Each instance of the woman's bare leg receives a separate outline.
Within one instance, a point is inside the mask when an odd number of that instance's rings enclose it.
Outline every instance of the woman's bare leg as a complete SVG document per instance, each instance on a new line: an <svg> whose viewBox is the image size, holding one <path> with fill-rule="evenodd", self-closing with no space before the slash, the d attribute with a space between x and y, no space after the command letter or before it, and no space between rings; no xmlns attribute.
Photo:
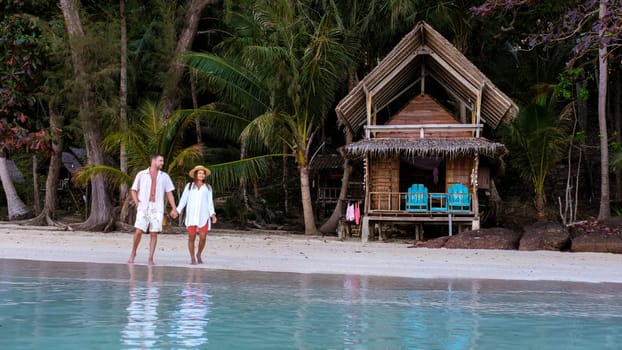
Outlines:
<svg viewBox="0 0 622 350"><path fill-rule="evenodd" d="M195 249L195 244L196 234L189 234L188 237L188 248L191 259L191 264L194 265L198 262L195 259L194 251Z"/></svg>
<svg viewBox="0 0 622 350"><path fill-rule="evenodd" d="M204 263L203 262L201 256L206 243L206 238L207 232L200 232L199 235L199 244L197 254L197 262L200 264Z"/></svg>

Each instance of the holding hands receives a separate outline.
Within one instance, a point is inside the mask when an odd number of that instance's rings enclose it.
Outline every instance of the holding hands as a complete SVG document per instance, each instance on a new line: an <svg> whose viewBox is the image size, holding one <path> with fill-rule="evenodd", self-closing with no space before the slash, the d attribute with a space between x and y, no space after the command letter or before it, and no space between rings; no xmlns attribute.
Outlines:
<svg viewBox="0 0 622 350"><path fill-rule="evenodd" d="M177 218L179 214L177 210L178 209L172 209L170 213L170 215L173 219Z"/></svg>

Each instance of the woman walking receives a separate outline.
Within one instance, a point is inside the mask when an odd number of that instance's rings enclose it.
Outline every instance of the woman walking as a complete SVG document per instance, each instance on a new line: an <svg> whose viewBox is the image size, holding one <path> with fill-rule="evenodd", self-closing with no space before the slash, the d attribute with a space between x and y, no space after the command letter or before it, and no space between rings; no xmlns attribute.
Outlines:
<svg viewBox="0 0 622 350"><path fill-rule="evenodd" d="M176 212L180 213L186 208L185 223L188 233L188 248L191 259L191 264L203 264L201 256L203 250L206 242L207 231L211 229L211 224L216 223L217 220L213 202L213 195L211 186L207 183L206 178L212 173L209 169L201 165L197 165L189 172L189 176L193 178L192 182L188 183L185 187ZM197 230L199 234L199 245L195 256L195 242Z"/></svg>

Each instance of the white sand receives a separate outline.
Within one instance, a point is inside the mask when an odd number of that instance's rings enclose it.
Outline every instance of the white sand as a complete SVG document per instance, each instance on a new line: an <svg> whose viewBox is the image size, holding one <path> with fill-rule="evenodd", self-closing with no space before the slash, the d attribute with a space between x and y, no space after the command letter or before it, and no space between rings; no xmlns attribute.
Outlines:
<svg viewBox="0 0 622 350"><path fill-rule="evenodd" d="M210 232L203 256L205 264L190 266L186 234L160 234L155 257L156 265L215 269L310 273L353 274L421 278L457 278L594 282L607 282L622 283L622 254L570 253L541 251L533 252L490 250L468 250L409 248L410 244L377 242L363 243L355 239L342 242L333 237L324 238L265 232L247 232L215 230ZM111 263L126 263L134 236L129 233L103 233L60 231L52 228L21 226L0 222L0 258L52 261ZM143 235L135 264L146 264L148 254L149 235Z"/></svg>

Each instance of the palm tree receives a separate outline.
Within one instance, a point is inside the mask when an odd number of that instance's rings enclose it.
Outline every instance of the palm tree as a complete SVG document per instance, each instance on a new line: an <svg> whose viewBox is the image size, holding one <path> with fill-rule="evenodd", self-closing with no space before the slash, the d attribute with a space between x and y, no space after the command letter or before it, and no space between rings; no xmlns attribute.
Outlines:
<svg viewBox="0 0 622 350"><path fill-rule="evenodd" d="M567 140L566 127L566 120L561 117L552 100L541 98L520 111L516 118L502 130L504 139L510 150L510 160L524 180L531 182L535 194L534 203L539 222L545 220L545 199L544 186L547 176L552 168L560 159Z"/></svg>
<svg viewBox="0 0 622 350"><path fill-rule="evenodd" d="M336 22L335 13L329 9L310 9L302 1L281 1L277 2L264 0L251 5L242 4L240 10L231 13L229 22L236 34L219 46L220 54L195 53L187 56L186 61L205 76L212 91L218 94L223 101L237 107L250 121L240 136L242 143L252 149L260 146L280 150L284 144L296 162L300 176L301 195L306 234L318 234L313 214L309 182L309 159L315 137L322 122L335 101L337 90L345 83L350 65L357 50L353 42L348 42Z"/></svg>
<svg viewBox="0 0 622 350"><path fill-rule="evenodd" d="M93 177L100 174L104 175L109 183L117 186L122 184L131 185L134 175L139 171L148 166L151 153L161 153L165 158L165 170L177 185L183 184L187 176L186 170L197 162L202 154L203 148L199 143L187 147L183 145L184 133L190 126L194 126L195 115L188 112L179 111L173 114L169 122L164 122L158 107L154 103L147 102L140 108L136 119L128 128L126 132L119 131L109 134L103 141L105 152L118 154L120 145L125 144L128 169L127 173L112 166L97 164L90 164L80 169L74 178L78 183L85 184ZM127 205L125 204L122 209L121 220L125 220Z"/></svg>
<svg viewBox="0 0 622 350"><path fill-rule="evenodd" d="M168 121L164 121L160 108L153 103L147 102L140 107L133 123L129 124L127 132L120 131L109 134L103 141L104 149L110 154L117 154L121 144L125 144L128 168L127 172L108 165L88 165L80 169L73 180L84 185L92 177L102 173L110 184L117 186L131 184L136 173L148 166L151 154L158 153L164 156L165 167L163 170L168 173L177 187L181 188L188 180L187 170L198 163L202 163L206 155L216 153L217 149L211 149L207 152L202 144L198 143L186 146L184 134L190 129L194 128L196 119L208 116L212 117L224 114L213 110L211 105L198 110L178 110L174 112ZM266 174L270 166L264 157L253 157L243 161L234 161L208 165L212 171L210 182L216 190L223 190L235 184L239 177L254 178ZM125 221L130 197L128 193L121 211L121 221Z"/></svg>

